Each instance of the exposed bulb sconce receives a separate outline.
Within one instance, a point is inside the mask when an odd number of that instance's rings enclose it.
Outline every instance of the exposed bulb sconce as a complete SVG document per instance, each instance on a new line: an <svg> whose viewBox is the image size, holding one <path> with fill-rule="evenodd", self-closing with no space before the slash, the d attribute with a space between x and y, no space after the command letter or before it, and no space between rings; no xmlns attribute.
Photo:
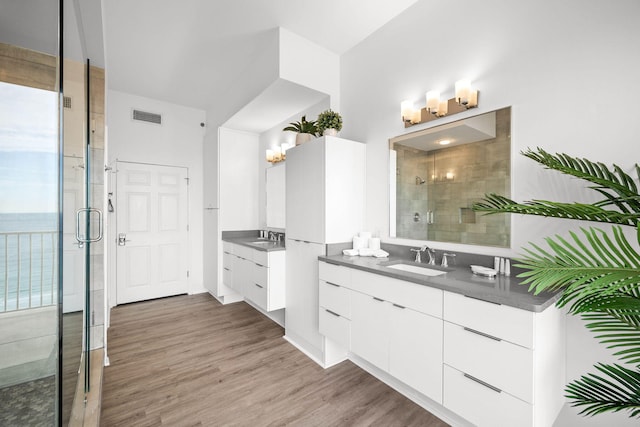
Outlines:
<svg viewBox="0 0 640 427"><path fill-rule="evenodd" d="M271 149L266 149L266 161L270 163L277 163L286 160L286 151L294 146L294 144L282 143L282 144Z"/></svg>
<svg viewBox="0 0 640 427"><path fill-rule="evenodd" d="M413 100L406 100L401 102L401 116L406 128L419 123L427 122L438 118L455 114L465 111L470 108L475 108L478 104L478 91L473 89L469 80L464 79L455 83L455 97L447 100L441 100L439 91L433 90L429 91L425 94L426 104L424 108L415 108Z"/></svg>

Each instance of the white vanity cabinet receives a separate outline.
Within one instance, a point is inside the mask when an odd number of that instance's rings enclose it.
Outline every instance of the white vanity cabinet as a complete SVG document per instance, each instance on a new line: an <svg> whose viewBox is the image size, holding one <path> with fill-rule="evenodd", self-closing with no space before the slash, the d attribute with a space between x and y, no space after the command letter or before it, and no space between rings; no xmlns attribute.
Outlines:
<svg viewBox="0 0 640 427"><path fill-rule="evenodd" d="M563 404L564 374L564 317L558 309L551 307L542 312L538 313L478 300L454 293L444 292L444 406L479 426L513 425L542 427L552 425Z"/></svg>
<svg viewBox="0 0 640 427"><path fill-rule="evenodd" d="M229 286L242 296L266 311L271 311L285 308L285 251L263 251L228 242L223 242L223 280L225 285Z"/></svg>
<svg viewBox="0 0 640 427"><path fill-rule="evenodd" d="M345 349L349 349L351 344L352 293L348 287L351 279L350 269L325 263L319 263L319 332L323 335L341 346Z"/></svg>
<svg viewBox="0 0 640 427"><path fill-rule="evenodd" d="M442 399L442 320L438 317L442 312L442 291L424 286L328 263L319 262L320 288L320 333L339 343L356 355L439 403Z"/></svg>
<svg viewBox="0 0 640 427"><path fill-rule="evenodd" d="M346 266L319 261L320 289L320 333L338 342L350 351L350 355L362 359L463 418L478 426L517 426L540 427L552 425L564 403L564 314L555 307L549 307L540 313L480 300L462 295ZM431 410L434 404L430 402L425 407Z"/></svg>

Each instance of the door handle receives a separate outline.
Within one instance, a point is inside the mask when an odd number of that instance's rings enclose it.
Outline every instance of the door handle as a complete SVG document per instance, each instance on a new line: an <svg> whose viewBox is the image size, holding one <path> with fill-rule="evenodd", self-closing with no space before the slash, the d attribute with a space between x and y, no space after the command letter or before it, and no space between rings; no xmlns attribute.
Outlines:
<svg viewBox="0 0 640 427"><path fill-rule="evenodd" d="M118 246L125 246L126 244L126 242L130 242L132 240L127 240L126 237L126 233L119 233L118 236Z"/></svg>
<svg viewBox="0 0 640 427"><path fill-rule="evenodd" d="M103 236L103 230L102 211L98 209L94 208L82 208L77 210L76 215L76 240L80 243L88 243L97 242L101 240ZM90 236L86 237L81 235L80 227L81 221L80 217L83 212L90 216L92 212L98 214L98 236L94 238Z"/></svg>

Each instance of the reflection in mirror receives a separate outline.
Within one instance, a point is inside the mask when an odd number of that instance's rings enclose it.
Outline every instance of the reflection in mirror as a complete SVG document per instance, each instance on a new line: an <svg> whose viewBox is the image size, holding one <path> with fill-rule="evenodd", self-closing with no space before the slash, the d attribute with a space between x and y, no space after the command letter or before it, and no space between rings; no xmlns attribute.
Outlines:
<svg viewBox="0 0 640 427"><path fill-rule="evenodd" d="M391 152L391 167L395 174L390 174L391 182L390 236L407 239L437 241L497 247L510 247L510 215L481 215L474 212L470 207L488 193L498 193L509 197L511 188L510 171L511 148L510 137L511 107L503 109L396 137L390 140Z"/></svg>

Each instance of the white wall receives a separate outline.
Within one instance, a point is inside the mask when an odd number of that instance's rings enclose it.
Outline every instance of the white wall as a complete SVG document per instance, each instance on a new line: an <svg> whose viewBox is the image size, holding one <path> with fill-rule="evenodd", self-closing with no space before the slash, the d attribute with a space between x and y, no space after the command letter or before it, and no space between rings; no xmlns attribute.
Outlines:
<svg viewBox="0 0 640 427"><path fill-rule="evenodd" d="M388 137L512 105L513 181L513 198L520 201L534 198L569 201L593 199L582 183L548 171L517 153L529 147L541 147L552 152L562 152L607 163L617 163L630 172L633 163L640 160L640 124L632 100L640 98L640 85L635 83L640 63L637 47L640 43L640 27L636 22L640 12L640 3L634 0L622 0L611 2L574 0L562 2L547 0L532 2L516 2L508 0L461 0L453 2L419 2L342 57L342 110L344 121L343 137L366 142L368 162L366 223L369 230L388 230ZM410 98L424 103L424 92L439 88L447 98L452 97L454 81L468 77L480 92L479 109L405 130L400 119L400 101ZM585 330L577 319L568 319L568 378L576 378L602 357L603 347L589 337L583 338ZM579 223L519 216L513 218L512 250L506 253L515 256L528 241L541 242L542 237L576 228ZM564 425L632 425L625 415L618 417L605 416L587 420L573 416ZM434 247L456 250L475 250L469 247L434 243Z"/></svg>
<svg viewBox="0 0 640 427"><path fill-rule="evenodd" d="M336 54L293 33L283 28L279 28L279 74L280 78L293 82L330 95L331 108L338 111L340 107L340 57Z"/></svg>
<svg viewBox="0 0 640 427"><path fill-rule="evenodd" d="M108 94L107 121L109 136L109 164L113 165L116 160L174 166L188 167L190 180L189 191L189 287L189 293L205 292L203 284L203 161L202 163L204 128L200 124L206 122L206 116L204 111L133 95L117 91L110 90ZM155 113L162 114L162 125L133 121L131 117L133 108ZM112 282L109 289L111 296L115 291L114 278L112 274ZM115 305L115 298L110 297L111 304Z"/></svg>

